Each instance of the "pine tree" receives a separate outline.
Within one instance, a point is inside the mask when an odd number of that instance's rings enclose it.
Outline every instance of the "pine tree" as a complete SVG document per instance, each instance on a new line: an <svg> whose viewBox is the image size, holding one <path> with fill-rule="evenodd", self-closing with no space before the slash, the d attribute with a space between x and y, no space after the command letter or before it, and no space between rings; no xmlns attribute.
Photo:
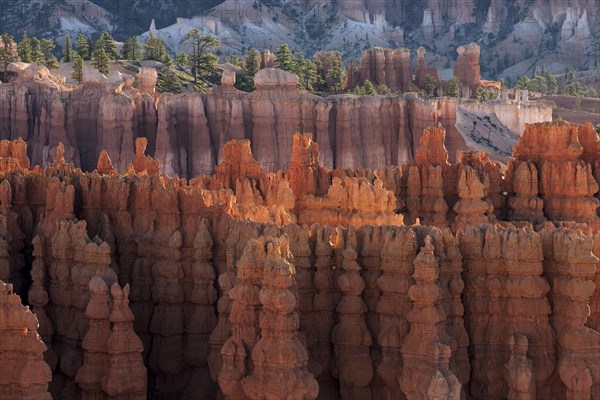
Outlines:
<svg viewBox="0 0 600 400"><path fill-rule="evenodd" d="M1 38L4 46L0 50L0 63L2 67L3 76L5 77L7 73L8 65L13 62L18 61L18 54L13 50L14 40L11 36L7 34L3 34Z"/></svg>
<svg viewBox="0 0 600 400"><path fill-rule="evenodd" d="M41 48L41 44L39 40L35 37L34 37L30 40L32 52L32 56L31 61L40 64L44 64L44 55Z"/></svg>
<svg viewBox="0 0 600 400"><path fill-rule="evenodd" d="M151 60L163 62L168 55L167 51L162 38L156 36L152 33L150 33L144 47L144 58L147 60Z"/></svg>
<svg viewBox="0 0 600 400"><path fill-rule="evenodd" d="M181 83L174 66L173 61L168 55L164 60L162 69L158 76L157 85L157 91L162 92L177 93L181 93Z"/></svg>
<svg viewBox="0 0 600 400"><path fill-rule="evenodd" d="M215 50L220 47L221 43L214 35L202 35L200 29L192 29L181 42L191 47L190 62L192 69L192 74L196 83L200 81L205 82L209 81L215 78L217 74L217 69L218 57L209 51Z"/></svg>
<svg viewBox="0 0 600 400"><path fill-rule="evenodd" d="M453 76L448 83L446 94L448 97L452 97L456 98L459 97L459 82L457 77Z"/></svg>
<svg viewBox="0 0 600 400"><path fill-rule="evenodd" d="M92 65L100 72L105 75L109 75L111 71L110 70L110 58L106 53L103 46L97 46L94 51L92 57Z"/></svg>
<svg viewBox="0 0 600 400"><path fill-rule="evenodd" d="M41 52L43 53L44 63L46 67L50 69L54 69L58 68L58 61L52 53L55 47L54 42L48 39L42 38L40 44Z"/></svg>
<svg viewBox="0 0 600 400"><path fill-rule="evenodd" d="M245 56L244 61L243 67L245 71L249 74L253 76L259 71L260 67L260 54L255 48L250 48Z"/></svg>
<svg viewBox="0 0 600 400"><path fill-rule="evenodd" d="M138 37L139 36L132 36L125 41L122 51L121 58L127 60L129 60L135 63L139 62L142 58L143 49Z"/></svg>
<svg viewBox="0 0 600 400"><path fill-rule="evenodd" d="M117 60L118 56L116 45L114 38L109 33L105 31L101 35L97 42L96 47L98 44L102 45L104 49L106 54L108 55L110 59Z"/></svg>
<svg viewBox="0 0 600 400"><path fill-rule="evenodd" d="M183 52L181 52L177 54L175 58L176 63L181 66L188 66L190 63L190 59L187 53Z"/></svg>
<svg viewBox="0 0 600 400"><path fill-rule="evenodd" d="M63 54L63 62L71 62L73 59L73 51L71 43L70 35L68 34L67 33L65 47Z"/></svg>
<svg viewBox="0 0 600 400"><path fill-rule="evenodd" d="M90 49L87 38L82 34L80 33L77 38L76 40L77 46L77 53L85 60L89 60L90 54Z"/></svg>
<svg viewBox="0 0 600 400"><path fill-rule="evenodd" d="M427 97L435 97L436 83L434 79L431 75L427 74L426 74L424 78L425 81L423 89Z"/></svg>
<svg viewBox="0 0 600 400"><path fill-rule="evenodd" d="M377 86L376 90L379 95L383 95L387 96L392 95L392 93L390 89L387 85L383 84L381 84Z"/></svg>
<svg viewBox="0 0 600 400"><path fill-rule="evenodd" d="M335 93L341 93L344 87L344 84L346 73L341 57L334 54L330 54L327 59L328 63L328 67L327 72L325 77L326 85L326 90Z"/></svg>
<svg viewBox="0 0 600 400"><path fill-rule="evenodd" d="M295 69L295 61L292 52L287 44L281 44L276 51L276 63L277 67L281 69L286 71L291 72Z"/></svg>
<svg viewBox="0 0 600 400"><path fill-rule="evenodd" d="M31 41L26 31L25 31L22 36L21 42L18 45L18 50L19 56L22 62L29 63L33 62L32 61L32 56Z"/></svg>
<svg viewBox="0 0 600 400"><path fill-rule="evenodd" d="M296 54L294 62L295 67L291 72L295 73L299 79L299 88L310 92L314 92L317 87L321 85L321 77L318 72L317 64L311 60L306 58L301 54Z"/></svg>
<svg viewBox="0 0 600 400"><path fill-rule="evenodd" d="M374 86L370 80L365 80L362 85L359 84L355 86L353 92L357 95L368 95L373 96L377 95L377 92Z"/></svg>
<svg viewBox="0 0 600 400"><path fill-rule="evenodd" d="M244 60L242 64L242 71L238 75L235 87L241 90L249 92L255 90L254 79L255 74L259 71L260 67L260 55L258 51L252 48L246 53Z"/></svg>
<svg viewBox="0 0 600 400"><path fill-rule="evenodd" d="M73 58L73 70L71 74L71 76L76 82L80 84L83 83L83 75L84 61L82 57L78 54L75 54Z"/></svg>

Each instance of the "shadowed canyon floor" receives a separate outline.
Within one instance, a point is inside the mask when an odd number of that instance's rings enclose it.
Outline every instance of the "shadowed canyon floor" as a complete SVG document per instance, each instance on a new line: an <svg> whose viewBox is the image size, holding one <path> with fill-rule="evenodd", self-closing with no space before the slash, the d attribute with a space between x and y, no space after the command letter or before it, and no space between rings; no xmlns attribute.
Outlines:
<svg viewBox="0 0 600 400"><path fill-rule="evenodd" d="M0 141L0 349L0 396L4 399L459 399L596 399L600 397L600 222L599 215L600 141L592 126L557 122L527 125L507 166L494 162L483 151L464 151L458 163L449 163L444 128L424 128L411 162L380 168L328 168L320 164L319 148L309 134L294 134L287 169L269 172L255 159L249 140L228 141L219 152L221 161L210 175L199 175L188 181L163 174L161 163L145 153L149 140L138 137L135 151L119 173L107 151L101 152L94 172L84 172L65 160L70 148L59 143L46 166L31 169L25 141Z"/></svg>

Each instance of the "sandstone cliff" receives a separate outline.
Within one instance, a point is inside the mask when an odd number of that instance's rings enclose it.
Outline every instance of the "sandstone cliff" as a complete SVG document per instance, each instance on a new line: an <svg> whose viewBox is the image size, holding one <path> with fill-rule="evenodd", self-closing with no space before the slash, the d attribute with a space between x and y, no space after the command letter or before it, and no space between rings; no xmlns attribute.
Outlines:
<svg viewBox="0 0 600 400"><path fill-rule="evenodd" d="M47 398L45 384L54 398L106 397L111 399L250 398L288 398L397 399L524 398L593 399L600 384L598 316L600 312L599 292L593 288L598 279L598 141L585 126L556 122L527 125L507 174L482 151L464 152L459 163L449 162L444 129L432 126L421 133L415 163L384 167L374 171L355 168L330 170L319 165L318 148L309 135L294 135L289 162L300 170L267 172L254 157L248 140L235 140L225 146L215 174L186 181L155 170L159 162L146 155L142 138L126 174L116 173L103 155L103 172L84 172L65 161L65 148L61 143L47 168L26 169L22 142L0 142L0 149L14 149L0 154L0 274L23 285L22 294L40 323L35 336L35 317L19 304L17 295L1 295L0 336L34 338L33 354L11 346L8 354L44 375L28 386Z"/></svg>

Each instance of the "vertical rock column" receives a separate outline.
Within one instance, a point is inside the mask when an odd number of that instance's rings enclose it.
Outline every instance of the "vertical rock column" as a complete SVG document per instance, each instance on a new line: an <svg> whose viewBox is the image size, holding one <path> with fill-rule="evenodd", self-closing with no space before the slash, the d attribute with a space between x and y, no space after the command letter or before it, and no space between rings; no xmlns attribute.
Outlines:
<svg viewBox="0 0 600 400"><path fill-rule="evenodd" d="M368 310L367 315L367 325L374 336L377 336L379 328L379 318L376 311L377 305L381 294L377 282L382 273L381 268L381 251L383 243L383 234L381 228L370 225L364 225L358 232L361 239L360 253L362 266L365 271L363 275L365 282L364 300Z"/></svg>
<svg viewBox="0 0 600 400"><path fill-rule="evenodd" d="M506 179L514 192L515 196L508 198L508 219L514 221L529 221L533 223L539 223L544 220L543 207L543 200L538 196L539 192L539 185L538 172L535 164L525 161L513 161L509 162L508 170Z"/></svg>
<svg viewBox="0 0 600 400"><path fill-rule="evenodd" d="M209 337L218 322L215 314L214 305L217 299L217 292L214 286L216 275L215 270L211 261L213 242L208 226L208 220L203 218L193 245L193 255L192 274L193 284L189 302L184 306L185 326L185 338L184 357L186 364L193 368L192 375L187 390L197 393L204 393L208 392L206 385L205 378L208 374L208 357L210 348Z"/></svg>
<svg viewBox="0 0 600 400"><path fill-rule="evenodd" d="M314 331L315 340L312 357L319 365L320 373L316 374L322 396L331 393L332 397L338 391L334 386L330 365L333 354L333 350L331 338L331 333L335 324L336 294L336 283L335 260L333 256L333 249L330 241L332 229L328 226L316 226L312 228L316 238L315 251L316 259L315 264L316 270L314 274L314 287L316 291L313 304L315 322Z"/></svg>
<svg viewBox="0 0 600 400"><path fill-rule="evenodd" d="M552 250L557 269L556 274L551 281L552 290L551 297L553 304L552 324L557 333L558 345L558 374L566 389L566 393L554 393L555 396L565 396L566 400L585 399L592 399L592 385L600 382L600 332L586 327L585 323L590 313L589 302L594 290L594 285L591 279L595 272L599 259L592 254L592 238L577 232L561 229L554 231L552 238Z"/></svg>
<svg viewBox="0 0 600 400"><path fill-rule="evenodd" d="M157 390L160 390L157 397L166 399L176 397L183 389L188 378L186 374L184 360L184 292L181 281L184 276L181 260L181 254L182 236L180 231L176 230L162 248L158 247L158 243L152 242L155 247L154 256L159 260L152 265L152 275L154 279L152 287L152 298L155 304L150 326L150 331L153 335L149 363L155 375L155 383ZM152 254L148 248L148 253Z"/></svg>
<svg viewBox="0 0 600 400"><path fill-rule="evenodd" d="M437 282L439 278L439 265L434 253L434 249L431 239L428 235L425 239L425 244L414 261L414 275L415 283L409 290L408 294L413 302L413 307L408 316L410 331L402 345L402 355L403 365L400 385L408 400L416 399L460 399L462 388L455 374L449 367L451 355L450 338L444 327L446 317L439 303L441 289Z"/></svg>
<svg viewBox="0 0 600 400"><path fill-rule="evenodd" d="M86 315L89 319L89 323L90 327L84 338L82 346L85 350L83 364L77 373L76 382L82 390L82 400L100 400L105 399L105 394L101 383L108 372L110 364L108 352L108 341L112 333L109 318L111 312L112 306L107 285L102 278L96 276L90 280L89 286L91 293L91 298L86 309Z"/></svg>
<svg viewBox="0 0 600 400"><path fill-rule="evenodd" d="M298 306L298 295L295 283L295 269L284 257L289 252L287 243L276 240L266 241L267 251L263 276L263 285L259 295L262 306L260 314L261 337L252 350L252 360L254 364L254 372L242 381L243 390L252 400L258 400L267 398L309 400L316 399L318 392L318 383L308 371L308 354L299 331Z"/></svg>
<svg viewBox="0 0 600 400"><path fill-rule="evenodd" d="M219 286L222 294L217 303L217 312L218 316L217 325L209 337L210 351L208 361L211 377L213 381L217 382L222 366L222 362L221 351L224 344L231 335L232 330L231 323L229 319L232 306L232 301L229 295L230 290L236 285L237 279L235 269L235 263L233 251L228 251L226 257L227 270L220 275L218 279Z"/></svg>
<svg viewBox="0 0 600 400"><path fill-rule="evenodd" d="M439 284L442 290L439 303L446 316L445 329L453 340L450 344L452 352L451 367L464 388L469 383L471 371L468 352L469 338L464 319L465 310L462 300L462 296L465 284L462 278L463 269L462 258L459 248L459 241L448 229L443 231L435 228L420 227L431 236L434 244L436 257L438 261L440 270Z"/></svg>
<svg viewBox="0 0 600 400"><path fill-rule="evenodd" d="M0 328L0 386L0 398L7 400L20 400L25 399L48 400L52 398L47 388L52 376L50 368L43 360L43 353L47 349L37 332L38 322L36 317L28 308L23 306L19 296L13 293L11 285L0 281Z"/></svg>
<svg viewBox="0 0 600 400"><path fill-rule="evenodd" d="M459 175L458 188L458 192L460 199L453 208L456 213L456 219L453 228L454 233L470 225L477 226L489 222L493 217L493 206L487 199L483 199L485 195L486 184L479 177L475 169L467 165L461 168Z"/></svg>
<svg viewBox="0 0 600 400"><path fill-rule="evenodd" d="M255 345L259 339L259 310L261 305L259 297L263 276L263 264L265 248L264 238L250 240L244 249L237 266L237 283L229 292L229 296L232 301L230 320L232 327L232 336L227 339L221 350L222 360L222 367L218 376L219 386L226 399L234 400L247 398L241 384L243 378L252 373L253 365L250 356Z"/></svg>
<svg viewBox="0 0 600 400"><path fill-rule="evenodd" d="M390 229L385 232L382 239L383 243L381 254L381 268L383 272L377 281L378 286L381 291L381 296L377 304L377 311L380 323L377 341L381 349L381 361L377 369L377 373L385 383L385 391L386 399L395 400L400 400L405 398L400 387L400 381L402 370L402 357L401 350L402 344L409 330L408 322L406 317L413 306L408 297L408 291L412 283L413 262L416 255L417 245L414 230L407 228L400 229Z"/></svg>
<svg viewBox="0 0 600 400"><path fill-rule="evenodd" d="M342 298L337 308L339 320L332 333L332 341L334 345L335 356L334 375L339 379L341 397L346 400L368 400L372 398L369 386L374 374L372 363L369 352L372 341L371 335L365 323L365 315L367 308L361 296L366 284L360 274L361 269L356 261L357 253L349 244L342 252L344 258L342 266L344 273L338 279L338 284L343 294Z"/></svg>
<svg viewBox="0 0 600 400"><path fill-rule="evenodd" d="M143 346L141 341L134 331L133 326L134 316L129 306L129 294L130 290L128 285L121 289L118 284L113 284L111 290L113 305L109 320L113 325L111 334L108 339L107 350L109 357L109 369L103 381L103 388L107 396L107 400L147 400L147 375L142 356Z"/></svg>

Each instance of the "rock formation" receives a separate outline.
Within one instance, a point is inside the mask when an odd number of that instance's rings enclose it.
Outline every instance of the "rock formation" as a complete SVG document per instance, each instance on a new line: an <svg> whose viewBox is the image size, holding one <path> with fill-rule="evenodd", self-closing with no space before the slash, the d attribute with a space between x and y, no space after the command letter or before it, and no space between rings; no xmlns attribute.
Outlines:
<svg viewBox="0 0 600 400"><path fill-rule="evenodd" d="M363 53L354 73L349 76L349 86L352 87L369 79L375 86L385 84L392 92L401 92L405 90L407 84L411 82L410 50L406 49L392 50L394 49L372 48Z"/></svg>
<svg viewBox="0 0 600 400"><path fill-rule="evenodd" d="M256 91L249 93L238 91L227 76L222 85L213 87L207 94L193 93L157 95L153 90L153 73L142 67L134 87L133 78L124 75L83 84L73 88L58 83L45 67L24 64L27 68L12 64L16 77L3 86L0 110L0 139L16 139L20 137L29 144L29 155L32 165L45 166L54 161L55 149L61 141L65 147L65 159L86 171L95 170L102 149L106 151L116 171L125 172L136 151L135 139L142 137L147 138L147 154L159 161L163 172L191 179L202 173L211 174L221 159L223 146L231 139L250 139L255 157L267 172L288 171L294 132L311 132L320 147L322 165L332 168L364 167L373 169L411 161L423 128L441 122L448 131L447 145L450 161L456 161L458 151L468 149L465 140L455 127L461 105L469 109L474 106L464 100L438 99L423 99L413 95L381 97L344 95L324 98L299 91L294 75L267 66L255 76ZM365 79L388 86L394 91L404 91L411 80L410 55L407 50L373 49L366 53L351 81L361 82ZM515 126L505 123L515 135L521 132L523 123L551 119L551 108L533 104L514 105L486 101L480 107L479 113L493 113L505 120L517 121Z"/></svg>
<svg viewBox="0 0 600 400"><path fill-rule="evenodd" d="M457 49L458 56L454 70L454 76L456 76L463 85L470 86L479 85L481 81L479 61L480 53L480 46L474 43L471 43L465 46L462 46Z"/></svg>
<svg viewBox="0 0 600 400"><path fill-rule="evenodd" d="M21 285L21 295L39 321L38 335L31 336L34 318L14 295L0 296L0 336L36 339L25 357L21 348L0 352L0 360L45 360L45 380L29 386L44 398L76 399L81 398L202 398L423 398L596 398L600 381L598 357L600 301L598 287L599 226L595 218L600 142L591 127L557 122L527 126L507 170L480 151L464 151L459 164L449 161L443 127L427 128L420 136L413 163L381 167L374 171L362 168L330 169L321 165L317 147L310 135L290 136L289 169L269 173L253 155L250 140L234 140L213 154L222 154L214 174L186 180L164 174L153 158L144 154L145 139L140 139L126 174L121 174L107 151L99 158L97 171L86 173L69 162L69 145L58 145L47 166L28 169L22 142L0 142L0 275ZM262 84L273 85L280 75L266 71ZM564 208L540 206L560 201ZM11 384L1 375L0 390Z"/></svg>
<svg viewBox="0 0 600 400"><path fill-rule="evenodd" d="M298 302L298 294L293 291L295 270L293 266L284 258L289 250L286 243L275 240L265 243L267 252L263 272L263 281L259 296L262 307L260 317L261 337L252 350L252 361L254 369L251 375L242 381L243 390L250 399L289 398L310 400L316 399L318 392L318 383L308 371L308 353L299 334L299 321L297 312Z"/></svg>
<svg viewBox="0 0 600 400"><path fill-rule="evenodd" d="M37 333L38 321L35 315L26 307L22 305L20 297L12 292L12 285L0 281L0 366L2 373L0 380L0 396L6 400L29 399L49 400L52 398L47 388L52 376L49 366L44 361L43 356L46 346Z"/></svg>
<svg viewBox="0 0 600 400"><path fill-rule="evenodd" d="M335 359L333 373L339 380L341 397L347 399L372 399L369 385L374 375L372 364L369 354L369 349L372 343L372 338L367 328L364 317L367 310L365 304L360 296L366 286L360 275L360 267L356 261L357 253L351 245L342 250L344 259L342 266L344 272L338 279L338 283L343 295L337 307L339 322L334 328L332 334L332 341L334 345Z"/></svg>

